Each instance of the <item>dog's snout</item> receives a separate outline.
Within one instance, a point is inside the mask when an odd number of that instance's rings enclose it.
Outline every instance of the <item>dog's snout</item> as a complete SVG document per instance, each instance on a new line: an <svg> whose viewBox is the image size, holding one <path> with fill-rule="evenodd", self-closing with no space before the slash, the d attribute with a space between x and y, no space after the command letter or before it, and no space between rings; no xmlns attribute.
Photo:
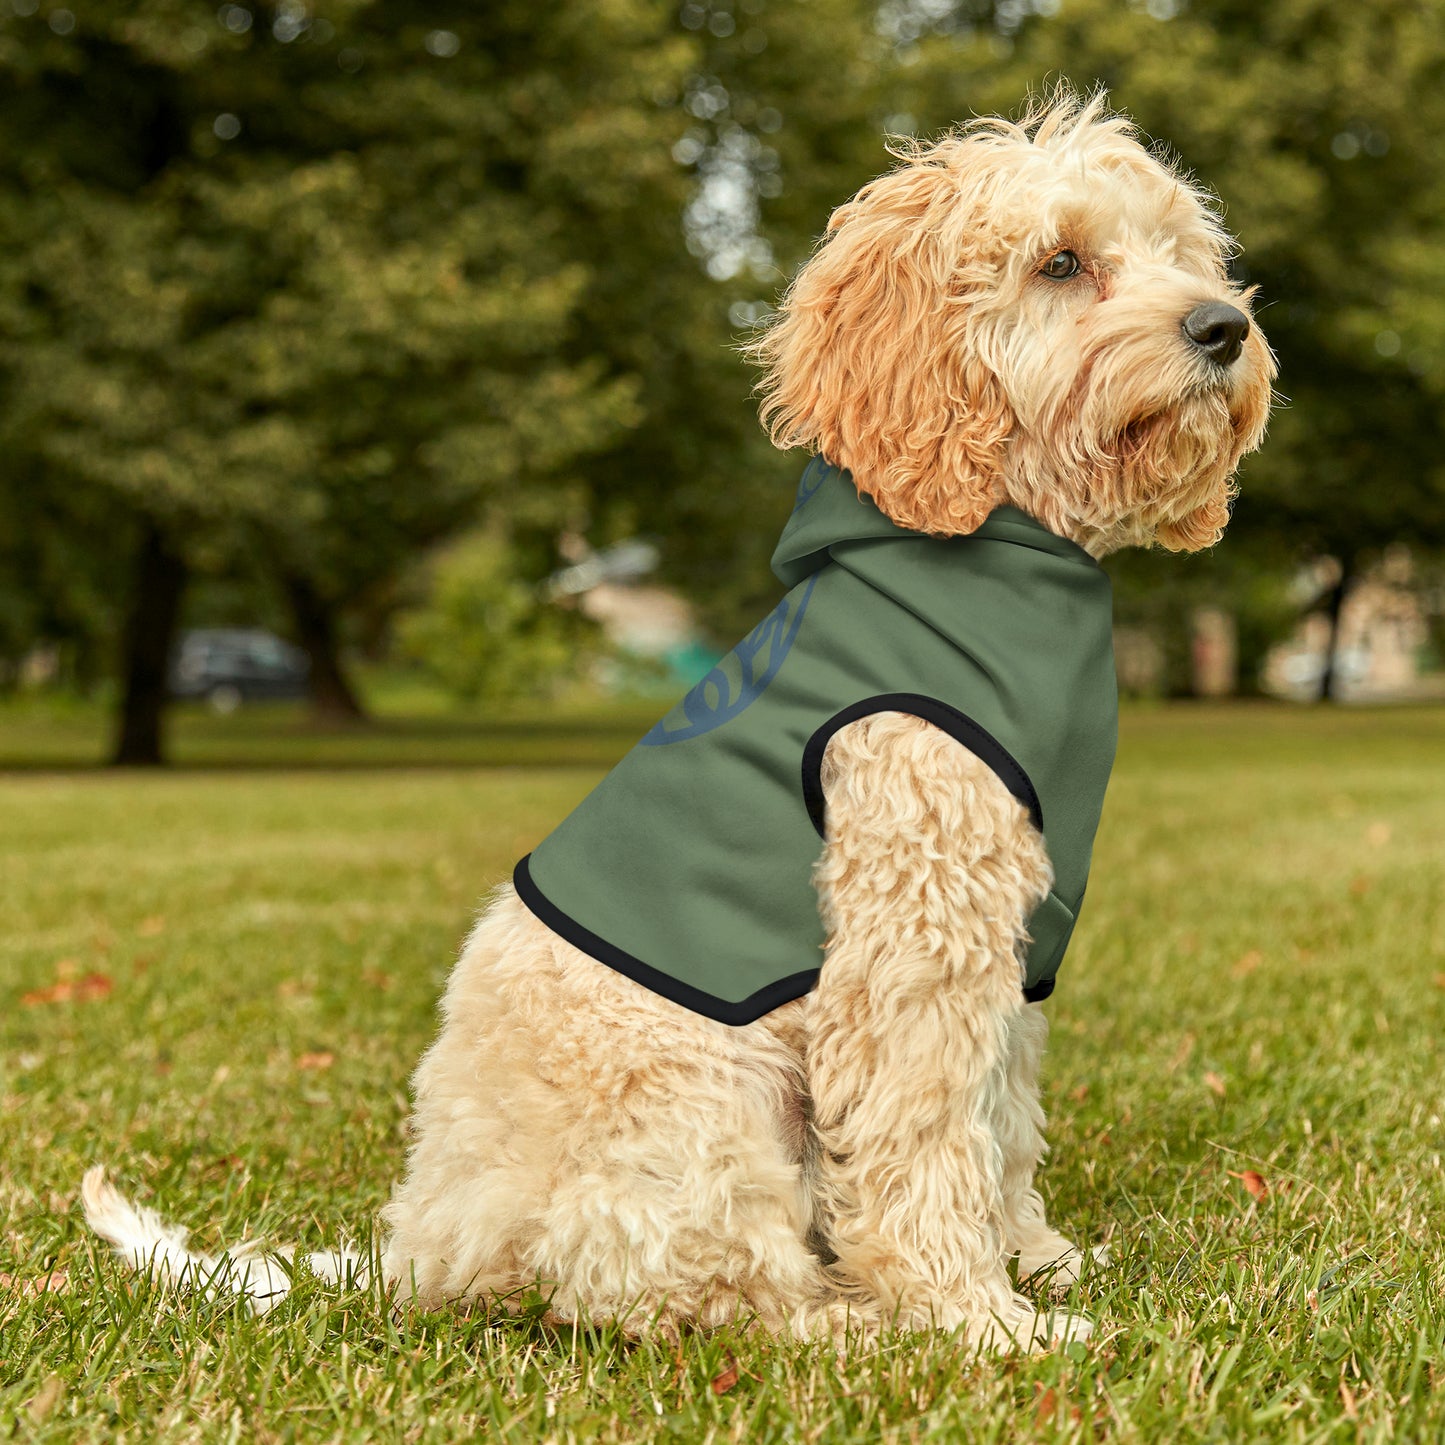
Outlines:
<svg viewBox="0 0 1445 1445"><path fill-rule="evenodd" d="M1228 366L1238 358L1250 330L1250 322L1247 316L1236 308L1222 302L1208 302L1195 307L1184 319L1182 326L1187 338L1216 364Z"/></svg>

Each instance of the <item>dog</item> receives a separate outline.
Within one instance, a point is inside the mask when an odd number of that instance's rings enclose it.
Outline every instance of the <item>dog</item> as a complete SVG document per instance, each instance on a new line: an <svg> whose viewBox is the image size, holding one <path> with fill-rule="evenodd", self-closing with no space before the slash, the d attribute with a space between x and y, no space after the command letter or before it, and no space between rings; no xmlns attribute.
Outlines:
<svg viewBox="0 0 1445 1445"><path fill-rule="evenodd" d="M1038 1084L1048 990L1074 920L1113 748L1107 586L1096 560L1128 544L1196 551L1222 536L1239 461L1263 439L1276 363L1227 267L1233 246L1212 201L1105 103L1062 90L1032 104L1022 120L978 119L933 142L900 145L896 165L841 207L750 352L763 369L762 416L776 445L814 453L779 558L789 597L637 749L493 897L472 932L444 994L441 1032L417 1068L408 1169L386 1209L382 1273L399 1297L425 1305L515 1300L540 1287L556 1320L610 1321L662 1337L733 1322L802 1339L872 1338L891 1327L960 1329L977 1349L1039 1348L1088 1335L1089 1320L1040 1308L1009 1277L1075 1280L1084 1255L1048 1223L1034 1177L1045 1148ZM148 1211L134 1210L95 1169L83 1191L89 1222L130 1259L176 1276L221 1272ZM772 746L792 781L739 806L745 767ZM285 1288L269 1264L229 1260L234 1286L263 1308ZM1032 691L1009 691L1038 658Z"/></svg>

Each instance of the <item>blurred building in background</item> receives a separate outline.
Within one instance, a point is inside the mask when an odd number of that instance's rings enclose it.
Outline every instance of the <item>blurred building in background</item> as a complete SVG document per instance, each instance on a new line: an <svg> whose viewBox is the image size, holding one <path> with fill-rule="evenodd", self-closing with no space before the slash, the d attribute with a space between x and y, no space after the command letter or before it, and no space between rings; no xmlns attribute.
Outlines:
<svg viewBox="0 0 1445 1445"><path fill-rule="evenodd" d="M1331 649L1334 653L1334 696L1343 701L1372 702L1445 698L1445 673L1432 650L1431 612L1437 599L1417 575L1409 549L1400 545L1389 549L1377 567L1359 579L1342 601L1336 630L1327 611L1316 608L1305 612L1291 637L1269 652L1260 680L1265 692L1294 700L1315 700L1320 694ZM1327 595L1336 582L1338 569L1327 562L1301 577L1302 594Z"/></svg>

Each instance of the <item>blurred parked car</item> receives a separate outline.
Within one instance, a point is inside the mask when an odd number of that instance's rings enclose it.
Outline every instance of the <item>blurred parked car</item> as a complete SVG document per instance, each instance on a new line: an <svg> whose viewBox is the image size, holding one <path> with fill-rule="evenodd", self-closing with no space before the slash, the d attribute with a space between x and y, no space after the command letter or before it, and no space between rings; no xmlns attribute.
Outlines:
<svg viewBox="0 0 1445 1445"><path fill-rule="evenodd" d="M196 629L183 634L172 662L169 680L170 695L179 699L206 700L218 713L234 712L243 702L299 698L306 695L310 661L300 649L263 629Z"/></svg>

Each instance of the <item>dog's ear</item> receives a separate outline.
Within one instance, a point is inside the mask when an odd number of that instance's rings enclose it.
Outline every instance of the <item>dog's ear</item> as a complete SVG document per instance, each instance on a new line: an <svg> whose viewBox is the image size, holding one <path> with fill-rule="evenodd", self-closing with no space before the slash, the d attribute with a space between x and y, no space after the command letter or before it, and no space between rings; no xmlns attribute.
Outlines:
<svg viewBox="0 0 1445 1445"><path fill-rule="evenodd" d="M762 417L776 446L808 446L851 472L858 486L898 525L931 533L960 534L974 531L1003 499L1001 460L1014 420L998 381L979 353L969 292L969 243L961 212L963 140L943 143L867 186L832 216L828 234L787 291L775 321L748 350L764 366Z"/></svg>

